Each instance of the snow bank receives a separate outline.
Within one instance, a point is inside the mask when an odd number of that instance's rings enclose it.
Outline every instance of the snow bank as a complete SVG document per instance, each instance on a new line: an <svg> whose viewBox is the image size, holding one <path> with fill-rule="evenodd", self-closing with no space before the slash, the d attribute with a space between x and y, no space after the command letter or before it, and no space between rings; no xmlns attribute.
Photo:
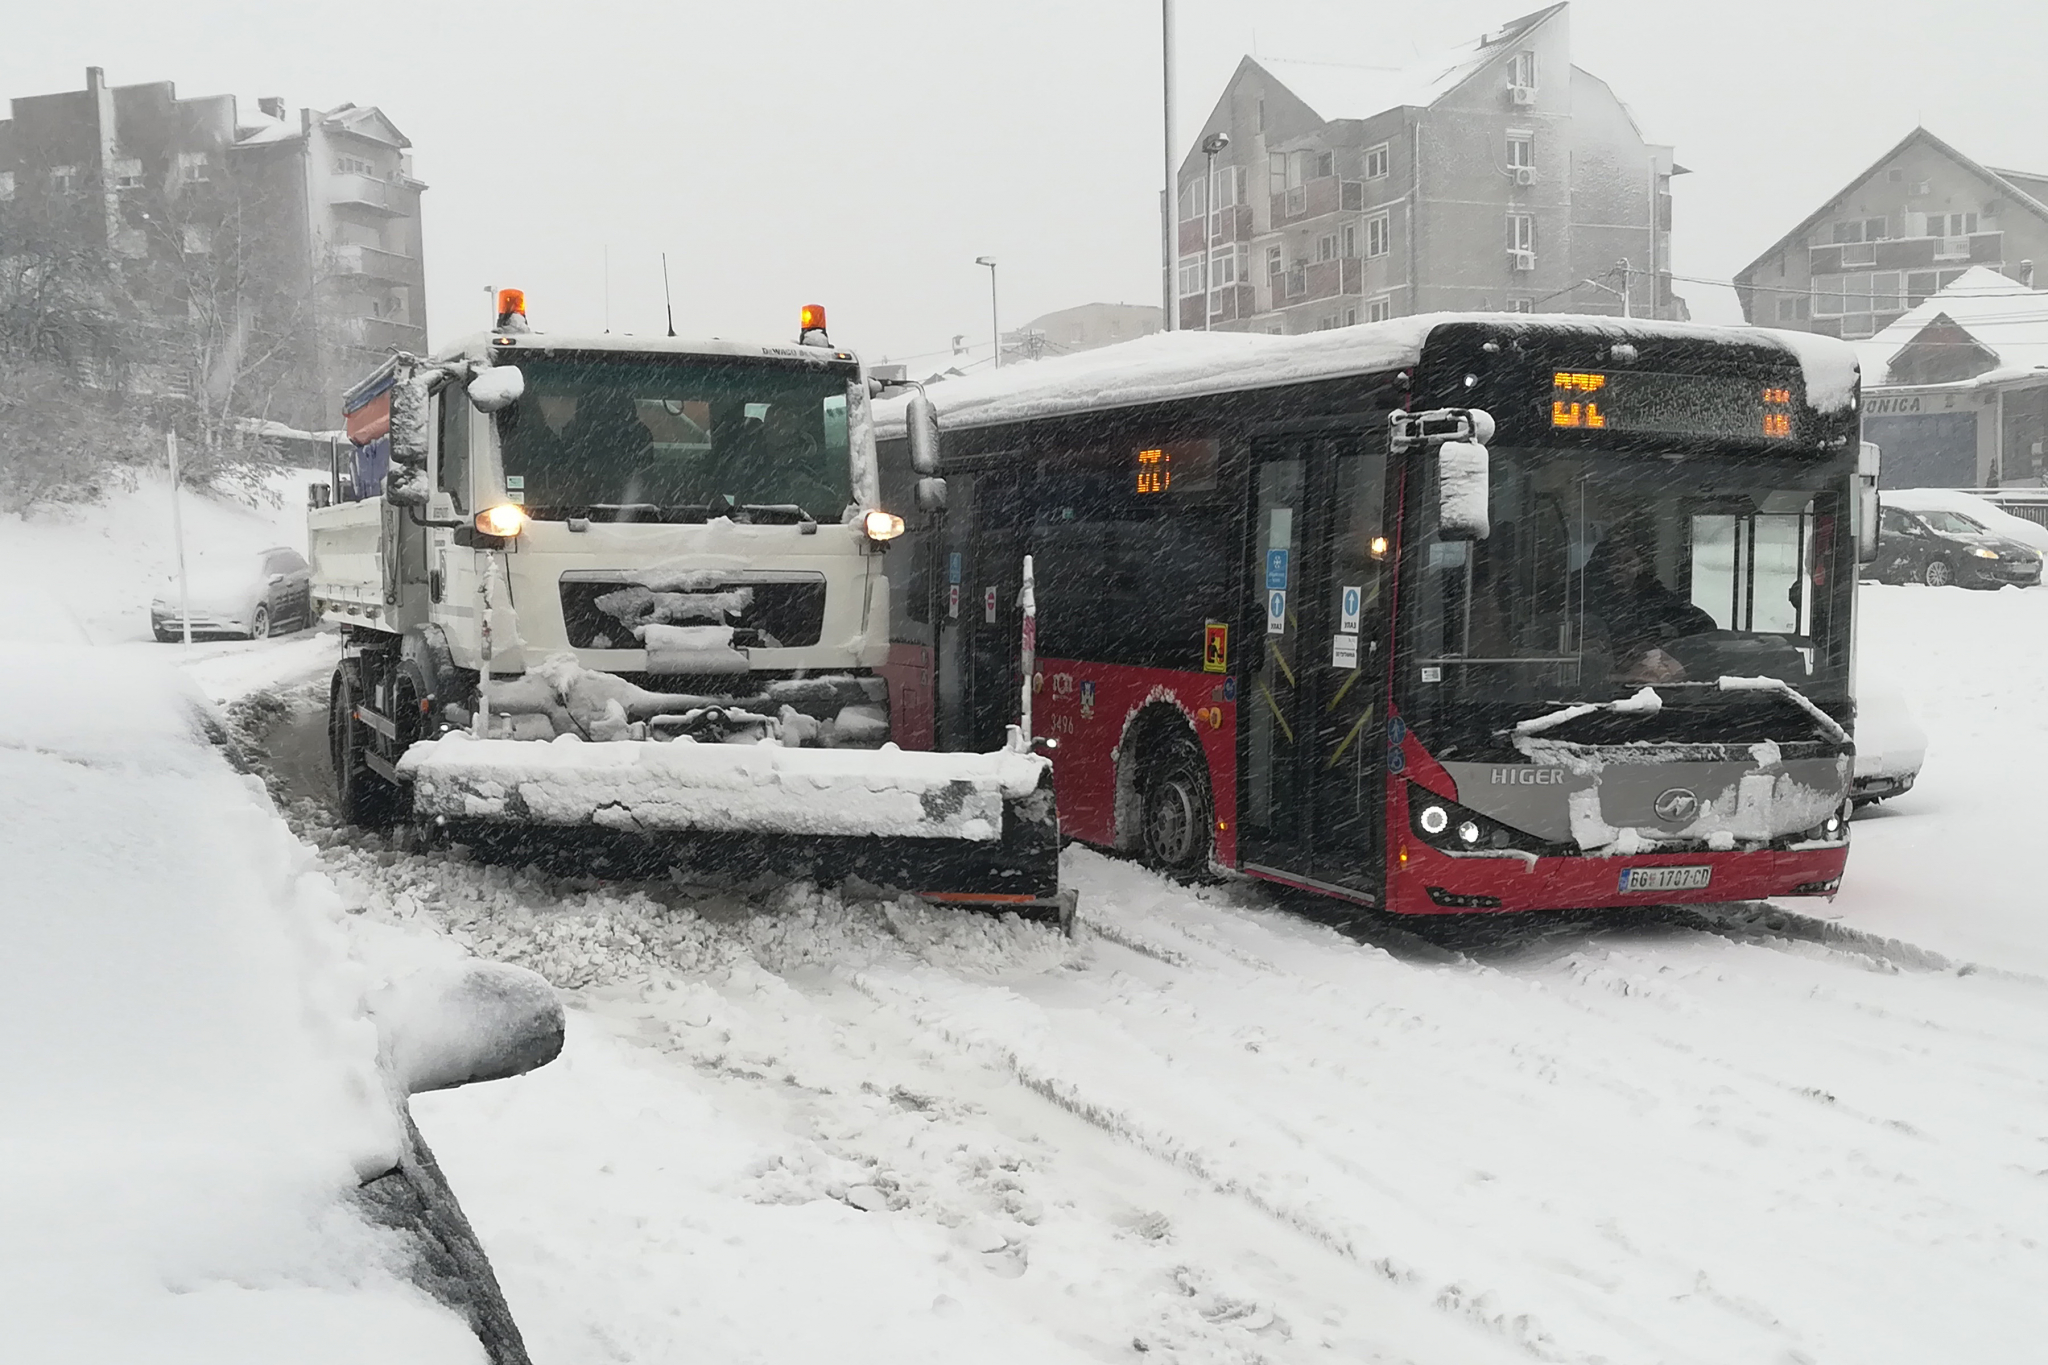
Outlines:
<svg viewBox="0 0 2048 1365"><path fill-rule="evenodd" d="M1047 760L1030 755L904 752L891 745L878 749L793 749L771 742L747 745L699 744L692 740L587 742L569 734L546 743L452 735L409 748L399 770L414 782L414 810L422 815L625 829L929 837L985 841L1000 837L1004 798L1021 799L1035 790Z"/></svg>
<svg viewBox="0 0 2048 1365"><path fill-rule="evenodd" d="M204 705L173 670L118 650L0 645L0 864L8 869L0 929L0 1162L17 1177L0 1186L0 1308L11 1358L42 1361L473 1361L479 1348L461 1321L424 1298L397 1269L397 1246L341 1202L361 1179L393 1165L403 1138L377 1062L377 1034L359 1007L366 978L348 962L339 900L252 779L236 775L205 737Z"/></svg>

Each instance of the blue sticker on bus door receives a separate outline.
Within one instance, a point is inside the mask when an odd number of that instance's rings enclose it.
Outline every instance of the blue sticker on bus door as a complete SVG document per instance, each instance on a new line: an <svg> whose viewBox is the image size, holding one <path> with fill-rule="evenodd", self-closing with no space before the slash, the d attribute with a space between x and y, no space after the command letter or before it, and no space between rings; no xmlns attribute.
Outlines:
<svg viewBox="0 0 2048 1365"><path fill-rule="evenodd" d="M1289 565L1290 551L1284 547L1267 551L1265 586L1268 591L1285 591L1289 585Z"/></svg>
<svg viewBox="0 0 2048 1365"><path fill-rule="evenodd" d="M962 555L958 552L953 552L949 554L948 569L948 584L957 584L962 583Z"/></svg>

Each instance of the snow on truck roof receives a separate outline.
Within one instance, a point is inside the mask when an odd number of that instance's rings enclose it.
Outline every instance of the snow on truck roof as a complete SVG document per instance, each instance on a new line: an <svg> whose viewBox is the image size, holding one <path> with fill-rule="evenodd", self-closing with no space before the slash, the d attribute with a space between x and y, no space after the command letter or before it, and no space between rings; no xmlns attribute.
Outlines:
<svg viewBox="0 0 2048 1365"><path fill-rule="evenodd" d="M1854 404L1858 377L1856 351L1845 342L1814 334L1625 319L1599 315L1445 314L1420 315L1294 336L1208 332L1161 333L1075 355L1019 364L927 387L943 425L956 428L991 426L1071 412L1142 405L1212 393L1270 388L1416 364L1430 333L1452 322L1480 322L1507 332L1567 332L1621 341L1666 339L1777 346L1800 364L1810 405L1822 411L1840 411ZM884 440L903 434L907 393L882 401L875 407L876 434Z"/></svg>

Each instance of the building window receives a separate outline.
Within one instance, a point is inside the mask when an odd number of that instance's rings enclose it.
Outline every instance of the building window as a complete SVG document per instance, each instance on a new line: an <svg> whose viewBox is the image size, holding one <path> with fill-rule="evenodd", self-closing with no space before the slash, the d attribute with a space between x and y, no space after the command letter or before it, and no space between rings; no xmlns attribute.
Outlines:
<svg viewBox="0 0 2048 1365"><path fill-rule="evenodd" d="M1336 234L1326 234L1319 237L1316 242L1315 253L1316 262L1325 262L1336 258L1338 240Z"/></svg>
<svg viewBox="0 0 2048 1365"><path fill-rule="evenodd" d="M1844 221L1834 224L1832 230L1832 240L1834 244L1872 243L1889 239L1887 218L1879 217Z"/></svg>
<svg viewBox="0 0 2048 1365"><path fill-rule="evenodd" d="M1533 253L1536 248L1536 221L1533 214L1515 213L1507 216L1509 250L1521 253Z"/></svg>
<svg viewBox="0 0 2048 1365"><path fill-rule="evenodd" d="M1512 313L1529 314L1534 313L1535 299L1526 297L1510 298L1507 304L1507 311Z"/></svg>
<svg viewBox="0 0 2048 1365"><path fill-rule="evenodd" d="M1348 327L1356 324L1358 320L1358 312L1356 308L1346 308L1343 317L1343 325Z"/></svg>
<svg viewBox="0 0 2048 1365"><path fill-rule="evenodd" d="M1238 202L1238 179L1236 167L1226 166L1216 168L1213 190L1214 196L1208 230L1210 238L1225 237L1235 235L1225 226L1233 221L1227 211Z"/></svg>
<svg viewBox="0 0 2048 1365"><path fill-rule="evenodd" d="M1356 223L1345 223L1340 230L1340 245L1339 254L1346 259L1352 259L1358 257L1358 228Z"/></svg>
<svg viewBox="0 0 2048 1365"><path fill-rule="evenodd" d="M1307 294L1306 265L1298 263L1290 267L1286 274L1286 296L1292 298Z"/></svg>
<svg viewBox="0 0 2048 1365"><path fill-rule="evenodd" d="M1844 277L1840 275L1815 275L1812 280L1812 315L1819 317L1840 316L1843 312Z"/></svg>
<svg viewBox="0 0 2048 1365"><path fill-rule="evenodd" d="M1533 145L1533 132L1511 130L1508 134L1507 147L1507 163L1510 168L1523 169L1533 169L1535 164Z"/></svg>
<svg viewBox="0 0 2048 1365"><path fill-rule="evenodd" d="M1362 210L1364 202L1364 186L1361 181L1340 181L1340 208L1349 211Z"/></svg>
<svg viewBox="0 0 2048 1365"><path fill-rule="evenodd" d="M117 189L124 190L135 190L143 187L142 165L139 159L132 158L114 159L111 167Z"/></svg>
<svg viewBox="0 0 2048 1365"><path fill-rule="evenodd" d="M10 200L14 197L15 189L15 171L0 171L0 201Z"/></svg>
<svg viewBox="0 0 2048 1365"><path fill-rule="evenodd" d="M344 154L336 157L336 172L342 174L354 174L375 177L377 173L373 163L364 158Z"/></svg>
<svg viewBox="0 0 2048 1365"><path fill-rule="evenodd" d="M1931 237L1950 237L1971 235L1979 230L1978 214L1974 212L1965 213L1933 214L1925 215L1926 229L1925 235Z"/></svg>
<svg viewBox="0 0 2048 1365"><path fill-rule="evenodd" d="M1334 153L1329 151L1322 151L1315 154L1314 167L1314 174L1316 178L1328 178L1334 175Z"/></svg>
<svg viewBox="0 0 2048 1365"><path fill-rule="evenodd" d="M1514 54L1510 67L1509 84L1514 87L1533 89L1538 85L1537 54L1533 51L1521 51Z"/></svg>
<svg viewBox="0 0 2048 1365"><path fill-rule="evenodd" d="M1203 291L1202 271L1203 267L1203 258L1199 255L1181 257L1179 267L1179 293L1182 298L1199 296Z"/></svg>
<svg viewBox="0 0 2048 1365"><path fill-rule="evenodd" d="M1808 320L1809 300L1807 296L1780 296L1777 301L1777 321L1782 322L1799 322Z"/></svg>
<svg viewBox="0 0 2048 1365"><path fill-rule="evenodd" d="M1278 245L1268 245L1265 250L1266 273L1269 277L1284 272L1284 255L1283 248Z"/></svg>
<svg viewBox="0 0 2048 1365"><path fill-rule="evenodd" d="M50 168L49 173L52 190L57 194L68 195L76 193L79 187L79 170L75 165L59 165Z"/></svg>
<svg viewBox="0 0 2048 1365"><path fill-rule="evenodd" d="M177 159L177 168L179 183L196 183L209 181L211 177L210 157L208 153L203 152L179 152Z"/></svg>
<svg viewBox="0 0 2048 1365"><path fill-rule="evenodd" d="M1388 320L1391 315L1391 300L1389 296L1380 296L1368 300L1366 306L1366 318L1368 322L1380 322Z"/></svg>
<svg viewBox="0 0 2048 1365"><path fill-rule="evenodd" d="M1383 143L1366 150L1365 159L1365 178L1370 179L1383 178L1389 174L1390 156L1389 144Z"/></svg>
<svg viewBox="0 0 2048 1365"><path fill-rule="evenodd" d="M1181 197L1178 216L1181 221L1192 221L1200 219L1206 211L1205 206L1206 183L1203 178L1197 176L1184 187Z"/></svg>
<svg viewBox="0 0 2048 1365"><path fill-rule="evenodd" d="M1391 243L1391 221L1389 213L1381 212L1366 219L1366 254L1369 259L1388 255Z"/></svg>
<svg viewBox="0 0 2048 1365"><path fill-rule="evenodd" d="M1938 287L1936 272L1929 271L1907 273L1905 277L1906 285L1906 307L1914 307L1935 293Z"/></svg>

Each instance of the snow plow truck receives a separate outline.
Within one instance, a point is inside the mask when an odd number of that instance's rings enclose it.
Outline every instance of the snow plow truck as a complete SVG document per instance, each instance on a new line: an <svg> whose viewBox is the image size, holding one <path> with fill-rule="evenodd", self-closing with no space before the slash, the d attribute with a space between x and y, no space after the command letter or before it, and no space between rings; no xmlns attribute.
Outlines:
<svg viewBox="0 0 2048 1365"><path fill-rule="evenodd" d="M832 347L820 307L805 307L797 345L533 332L519 290L501 292L495 328L428 357L399 353L344 396L348 439L309 511L311 591L319 617L339 627L344 653L331 682L328 735L340 812L352 823L483 845L588 849L594 868L675 866L871 882L928 898L1072 920L1074 897L1057 886L1058 828L1050 763L1013 729L1008 747L986 754L899 748L888 671L891 546L916 508L884 508L869 401L879 390L855 354ZM915 496L928 511L943 504L943 485L926 478ZM935 421L916 460L936 474Z"/></svg>

